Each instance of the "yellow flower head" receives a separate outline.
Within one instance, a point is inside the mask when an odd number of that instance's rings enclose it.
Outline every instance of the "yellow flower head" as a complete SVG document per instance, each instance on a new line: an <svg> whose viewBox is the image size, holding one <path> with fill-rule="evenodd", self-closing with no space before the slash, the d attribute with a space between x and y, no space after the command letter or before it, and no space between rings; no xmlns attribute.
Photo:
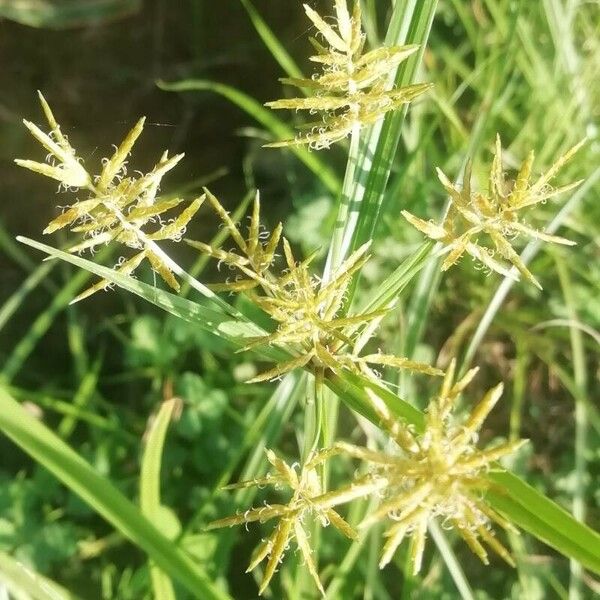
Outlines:
<svg viewBox="0 0 600 600"><path fill-rule="evenodd" d="M512 240L521 235L545 241L567 245L574 245L572 241L534 229L522 220L520 212L579 185L579 181L554 189L550 186L550 182L564 165L580 148L584 142L580 142L557 160L551 168L534 182L530 182L534 155L533 150L523 162L513 184L506 181L503 171L501 140L497 135L495 153L491 167L488 193L473 192L471 188L471 165L466 166L463 189L451 182L441 170L437 170L439 179L449 195L451 203L445 221L439 226L415 217L406 211L401 212L411 224L431 238L445 244L440 253L447 253L441 269L446 271L466 253L490 269L513 279L518 278L506 263L512 264L522 276L541 289L540 284L528 269L512 246Z"/></svg>
<svg viewBox="0 0 600 600"><path fill-rule="evenodd" d="M504 444L480 451L476 446L479 428L502 394L502 383L488 391L463 423L458 424L451 421L451 412L461 393L477 373L477 369L473 369L457 382L453 384L455 365L452 361L437 397L433 398L426 413L426 422L423 433L417 434L391 418L387 408L380 399L372 395L374 405L382 420L382 427L387 431L398 450L397 454L370 450L339 442L338 447L353 456L370 462L373 466L374 482L379 477L387 482L381 493L384 499L378 509L366 518L361 528L380 520L391 521L380 563L381 569L387 564L405 537L411 537L411 555L414 574L420 571L428 523L432 518L440 518L448 528L454 528L483 562L488 563L487 552L481 542L485 543L512 566L513 562L508 552L496 538L490 526L492 522L512 531L511 525L486 503L484 494L490 483L485 474L496 460L518 449L525 440Z"/></svg>
<svg viewBox="0 0 600 600"><path fill-rule="evenodd" d="M282 559L290 541L294 539L304 559L306 566L321 592L324 592L312 554L309 535L307 531L313 519L324 527L331 524L348 538L357 539L357 533L339 514L333 507L348 502L365 494L366 482L371 488L371 483L368 479L338 491L323 493L317 467L338 451L326 450L316 453L298 470L289 465L270 450L267 450L267 458L274 470L265 477L227 486L230 489L269 485L289 488L291 496L287 504L268 504L210 523L206 529L211 529L255 522L265 522L275 518L279 520L271 535L255 548L247 573L268 557L259 593L263 593L274 575L278 564Z"/></svg>
<svg viewBox="0 0 600 600"><path fill-rule="evenodd" d="M279 223L272 233L261 231L260 218L260 201L257 193L246 237L215 196L205 189L207 198L227 228L239 251L214 248L202 242L188 241L193 247L239 271L242 277L228 283L213 285L212 290L244 291L253 302L267 313L277 325L274 333L253 339L243 350L263 345L277 345L293 352L294 357L255 377L251 382L263 381L276 378L294 369L312 365L318 368L336 371L346 368L374 377L369 365L378 365L409 369L433 375L442 375L441 371L423 363L380 353L361 355L362 349L375 330L375 326L387 313L386 309L346 316L338 316L344 304L347 290L354 276L367 261L369 244L364 245L353 253L333 274L329 282L325 284L309 270L315 254L302 261L297 261L287 240L281 237L282 227ZM286 269L278 273L272 269L281 240Z"/></svg>
<svg viewBox="0 0 600 600"><path fill-rule="evenodd" d="M322 73L313 75L312 79L284 78L282 82L310 91L312 95L305 98L286 99L269 102L265 105L275 109L307 110L312 114L321 114L321 121L302 126L310 130L294 139L268 144L273 147L300 144L308 144L316 149L325 148L367 125L373 124L388 112L408 103L429 88L430 84L418 84L389 90L388 82L390 73L403 61L417 50L418 46L395 46L378 48L363 54L365 38L361 28L361 15L360 2L356 0L351 15L345 0L335 0L336 27L330 25L314 10L305 3L304 7L307 15L323 38L326 47L315 40L311 40L318 53L310 59L322 66Z"/></svg>
<svg viewBox="0 0 600 600"><path fill-rule="evenodd" d="M163 215L183 202L182 198L162 199L156 197L163 176L183 158L183 153L169 158L167 152L163 153L159 161L149 173L133 177L127 175L127 159L133 146L143 129L145 118L139 120L110 158L103 159L101 173L95 176L89 174L64 135L44 97L39 93L40 101L50 128L49 134L45 134L35 125L28 121L23 121L32 134L49 152L48 158L51 164L19 159L14 160L19 165L59 181L67 188L76 188L88 191L88 198L76 201L46 227L43 233L48 234L67 226L74 232L85 236L83 241L69 248L69 252L80 252L116 241L138 251L133 257L120 263L116 270L128 276L146 259L167 284L175 289L179 289L179 284L154 243L158 240L178 240L185 230L186 226L202 204L203 198L196 199L174 219L168 222L162 222ZM76 298L81 299L107 286L109 282L102 280ZM148 225L154 225L154 231L147 232L143 230Z"/></svg>

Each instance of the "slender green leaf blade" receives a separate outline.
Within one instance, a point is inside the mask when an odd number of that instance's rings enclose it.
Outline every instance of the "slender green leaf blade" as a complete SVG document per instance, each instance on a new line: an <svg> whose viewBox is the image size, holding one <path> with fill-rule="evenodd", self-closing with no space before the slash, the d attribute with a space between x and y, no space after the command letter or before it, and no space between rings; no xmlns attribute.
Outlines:
<svg viewBox="0 0 600 600"><path fill-rule="evenodd" d="M503 513L514 523L566 556L576 559L587 568L596 573L600 574L600 535L585 524L578 521L565 510L514 474L507 471L489 473L490 479L502 488L500 492L493 488L487 492L487 498L492 506Z"/></svg>
<svg viewBox="0 0 600 600"><path fill-rule="evenodd" d="M101 476L71 448L49 429L30 414L4 390L0 387L0 430L30 456L49 471L126 537L143 550L167 573L187 588L193 595L212 600L225 600L230 597L214 585L199 567L149 522L134 504L119 492L107 479Z"/></svg>
<svg viewBox="0 0 600 600"><path fill-rule="evenodd" d="M150 522L161 524L160 474L163 451L167 430L177 404L177 399L171 399L164 402L152 422L146 437L144 451L142 457L140 476L140 506L143 514ZM175 594L171 579L151 561L150 566L150 573L155 597L167 600L175 600Z"/></svg>
<svg viewBox="0 0 600 600"><path fill-rule="evenodd" d="M64 589L54 582L42 576L11 557L7 553L0 552L0 584L4 584L7 590L13 594L16 598L18 594L25 594L33 600L76 600L76 597Z"/></svg>
<svg viewBox="0 0 600 600"><path fill-rule="evenodd" d="M31 27L55 29L59 30L96 24L129 16L140 9L142 4L141 0L87 0L83 3L78 0L61 1L63 2L44 0L0 0L0 16Z"/></svg>
<svg viewBox="0 0 600 600"><path fill-rule="evenodd" d="M239 347L246 344L245 339L258 336L265 335L264 331L251 323L235 319L227 314L216 305L209 307L154 287L144 283L132 277L121 274L112 269L100 265L75 255L64 252L28 238L18 237L18 240L51 256L63 260L92 273L138 296L171 314L189 322L196 324L209 333ZM286 356L283 352L278 352L272 348L266 349L261 348L259 352L264 352L266 356L270 356L282 358Z"/></svg>
<svg viewBox="0 0 600 600"><path fill-rule="evenodd" d="M273 57L289 77L303 78L303 74L283 45L276 36L250 1L251 0L239 0L247 12L258 34Z"/></svg>

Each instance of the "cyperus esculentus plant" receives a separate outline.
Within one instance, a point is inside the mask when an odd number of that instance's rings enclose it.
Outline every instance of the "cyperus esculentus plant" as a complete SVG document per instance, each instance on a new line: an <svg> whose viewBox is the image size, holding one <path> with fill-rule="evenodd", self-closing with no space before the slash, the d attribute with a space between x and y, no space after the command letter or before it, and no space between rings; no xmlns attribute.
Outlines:
<svg viewBox="0 0 600 600"><path fill-rule="evenodd" d="M164 155L150 172L131 177L126 171L127 158L144 125L141 119L96 176L89 173L62 132L45 100L39 95L51 131L47 135L29 121L24 123L50 154L49 164L17 159L17 163L84 194L48 225L45 234L66 227L83 238L68 249L73 253L117 242L134 250L134 255L116 267L117 273L44 246L44 250L106 277L79 297L86 296L113 281L194 324L234 350L247 352L252 359L271 361L270 367L247 383L285 378L272 398L291 412L297 399L304 394L304 427L293 428L300 447L299 462L290 465L269 449L266 453L271 472L264 477L255 453L242 483L224 486L229 489L269 487L268 504L247 501L236 514L209 523L205 529L278 520L252 555L248 571L267 561L258 590L264 594L292 542L298 548L305 569L321 594L338 597L321 583L329 583L327 568L320 575L318 527L332 525L353 542L347 556L357 558L367 529L379 523L387 526L379 567L388 565L403 541L410 541L406 575L420 573L427 564L424 551L428 529L436 521L456 533L486 565L489 548L512 566L519 557L501 543L493 530L494 524L507 531L528 530L567 555L594 563L589 543L562 544L569 534L547 523L558 514L584 541L593 537L563 511L498 464L498 460L518 450L523 440L478 448L478 438L486 418L502 396L502 383L488 391L474 408L454 418L453 414L470 405L460 397L476 373L463 364L451 363L438 393L431 399L424 414L394 391L399 368L427 375L445 375L439 368L379 349L378 324L397 308L399 295L424 265L434 243L429 242L403 263L365 301L355 302L352 283L368 261L372 240L342 249L328 264L324 275L318 274L316 253L300 259L284 236L281 223L268 233L260 222L261 201L257 192L246 231L208 189L170 222L162 218L183 201L158 196L161 179L182 157ZM271 145L306 144L318 149L352 135L344 190L350 190L356 182L360 130L427 90L428 83L390 90L389 73L416 51L416 45L377 48L365 53L359 1L350 14L346 0L334 0L335 21L326 21L307 5L304 10L327 44L312 41L319 53L311 59L324 69L311 79L284 80L314 95L269 103L272 108L301 109L320 115L320 122L308 124L308 133ZM521 211L575 187L576 183L552 190L549 182L581 146L572 148L532 184L533 153L522 163L513 185L505 180L498 137L487 193L472 190L468 165L462 187L451 183L441 171L437 173L451 199L448 213L440 227L402 211L409 222L441 245L440 254L447 254L441 269L446 270L466 253L504 276L515 278L513 266L527 279L538 285L511 245L518 234L564 245L572 242L532 228L522 220ZM176 264L155 242L181 239L187 224L205 200L225 226L214 242L186 240L189 245L226 266L232 275L223 282L205 286ZM144 259L176 291L182 278L213 302L208 306L127 279ZM356 444L346 443L337 429L337 398L359 416L352 432ZM383 195L392 162L376 151L364 159L380 180L370 193ZM362 462L360 475L334 473L335 487L329 482L329 458L347 467L357 459ZM254 307L243 314L216 293L242 294ZM343 209L361 202L343 193L337 227L356 224ZM249 427L246 448L257 440L266 417ZM518 497L521 492L545 508L540 517ZM432 19L436 3L395 3L394 12L402 5L429 6ZM228 482L239 465L234 460L220 482ZM286 563L280 585L287 591L291 577ZM304 581L290 597L305 597ZM169 540L152 558L168 555ZM352 503L344 518L337 507ZM147 522L141 528L160 538ZM159 568L167 570L174 564L165 559ZM262 327L251 319L260 310ZM302 368L303 378L291 373Z"/></svg>
<svg viewBox="0 0 600 600"><path fill-rule="evenodd" d="M473 191L471 187L471 164L466 165L463 189L451 182L441 170L437 169L438 177L449 195L451 203L447 215L439 226L419 218L406 211L401 211L405 218L417 228L431 238L444 244L440 253L447 253L441 269L446 271L459 260L465 252L491 270L512 278L518 277L502 262L502 259L513 265L528 281L541 288L539 283L522 261L512 245L512 240L522 235L545 241L566 245L575 245L572 241L537 230L523 221L520 211L534 206L578 186L581 180L555 189L549 183L581 147L585 140L570 149L553 164L547 172L539 177L534 183L530 183L534 156L532 150L523 162L513 183L507 182L503 170L501 140L497 134L495 152L489 176L489 188L487 193ZM493 247L486 243L489 238Z"/></svg>
<svg viewBox="0 0 600 600"><path fill-rule="evenodd" d="M314 39L310 39L318 53L310 59L321 65L323 71L309 79L283 78L282 82L309 91L309 97L277 100L265 104L274 109L305 110L321 116L321 120L302 125L308 132L299 134L295 139L276 142L268 145L273 147L297 144L307 144L317 149L325 148L359 130L378 121L388 112L407 104L432 86L427 83L389 89L389 77L399 64L418 50L418 45L382 47L364 53L365 36L362 30L360 1L355 0L352 15L348 9L346 0L335 0L336 28L327 23L316 11L305 3L304 7L307 15L328 45L324 46Z"/></svg>

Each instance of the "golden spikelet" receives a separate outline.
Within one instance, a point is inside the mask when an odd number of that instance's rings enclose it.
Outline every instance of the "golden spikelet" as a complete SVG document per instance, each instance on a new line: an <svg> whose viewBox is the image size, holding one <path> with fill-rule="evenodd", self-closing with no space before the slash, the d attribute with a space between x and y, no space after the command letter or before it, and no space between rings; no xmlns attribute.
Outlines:
<svg viewBox="0 0 600 600"><path fill-rule="evenodd" d="M128 276L146 259L154 270L171 288L178 290L179 285L164 255L154 242L161 240L179 240L187 225L204 201L203 197L194 200L171 221L163 221L164 214L179 206L184 200L180 198L164 199L157 196L163 176L183 158L183 153L171 157L165 152L150 172L133 177L127 175L127 159L136 141L142 132L145 119L141 118L131 130L110 158L103 159L101 172L94 177L87 171L64 135L44 97L39 93L40 101L51 131L47 134L28 121L24 121L27 128L49 153L48 160L50 164L20 159L14 160L18 165L59 181L66 189L73 188L87 191L87 198L75 201L45 227L44 233L49 234L68 226L72 232L83 235L83 240L69 248L70 252L92 251L101 245L118 242L136 251L134 256L118 264L115 270ZM108 281L102 280L78 296L77 301L107 287ZM147 226L152 226L154 231L147 231Z"/></svg>
<svg viewBox="0 0 600 600"><path fill-rule="evenodd" d="M289 488L291 496L286 504L266 504L210 523L206 529L212 529L256 522L262 523L277 518L278 522L269 537L256 547L247 571L251 571L267 558L267 564L260 587L259 594L263 593L269 584L291 540L295 540L305 562L305 566L313 578L320 592L325 594L318 575L318 570L312 555L308 530L314 521L324 528L330 524L348 538L357 540L358 534L334 508L334 507L365 495L365 483L371 484L368 479L338 491L323 493L317 468L337 452L330 450L314 453L298 471L280 458L272 450L267 450L267 459L274 470L265 477L227 486L227 490L252 486L271 486Z"/></svg>
<svg viewBox="0 0 600 600"><path fill-rule="evenodd" d="M272 147L307 144L316 149L326 148L365 126L375 123L388 112L408 103L431 87L428 83L390 89L389 76L398 65L418 50L417 45L381 47L364 53L365 37L361 28L361 10L359 1L355 1L351 15L345 0L335 0L336 27L328 24L316 11L305 3L306 14L325 42L325 47L315 39L310 40L318 52L310 59L321 66L322 72L309 79L295 78L283 78L281 82L310 92L310 96L303 98L284 99L265 103L269 107L275 109L302 110L322 116L320 121L303 125L308 132L299 134L296 138L267 144Z"/></svg>
<svg viewBox="0 0 600 600"><path fill-rule="evenodd" d="M582 146L585 140L570 149L553 164L548 171L532 183L531 176L534 155L531 151L522 164L512 186L507 182L503 173L501 140L498 134L496 141L495 152L490 172L488 193L473 192L471 188L471 164L466 166L462 188L452 183L441 170L437 170L438 176L450 198L449 210L442 224L437 225L419 218L406 211L402 211L403 216L415 227L429 237L440 242L444 245L441 251L446 257L442 265L444 271L455 265L466 252L489 269L516 280L516 274L509 269L511 264L526 279L541 289L541 285L525 265L513 247L512 241L520 235L548 242L574 246L572 241L537 230L523 221L520 212L576 187L582 182L578 181L555 189L550 187L550 182L560 170Z"/></svg>
<svg viewBox="0 0 600 600"><path fill-rule="evenodd" d="M369 243L354 251L336 270L327 284L311 273L310 266L316 255L311 255L301 262L296 259L289 243L283 236L280 222L272 232L262 231L260 221L260 197L256 195L247 232L243 233L214 195L205 189L206 197L228 231L238 249L226 250L214 248L201 241L186 240L191 246L238 271L241 277L228 282L211 286L213 290L243 292L278 325L273 333L249 340L243 351L263 345L276 345L292 351L293 357L254 377L249 383L269 380L280 377L295 369L308 366L336 371L350 369L371 377L376 377L370 367L388 366L416 371L431 375L441 375L442 371L423 363L380 353L361 355L360 351L375 330L371 325L384 317L387 311L383 310L340 316L351 281L368 260ZM285 267L277 270L275 260L281 246Z"/></svg>
<svg viewBox="0 0 600 600"><path fill-rule="evenodd" d="M372 466L373 492L378 479L385 480L385 486L379 489L383 499L379 507L361 523L360 529L379 521L391 522L380 561L381 569L389 562L401 542L406 538L411 538L410 553L414 575L421 569L428 524L431 519L440 518L446 527L455 529L473 551L484 563L488 564L488 554L481 542L486 544L509 564L514 564L510 554L497 539L490 526L494 522L506 530L515 531L507 521L486 503L484 493L491 484L485 474L498 459L516 451L526 440L501 444L489 449L479 450L476 445L479 429L502 394L502 383L488 391L463 423L454 423L450 417L460 395L476 374L478 369L473 369L458 381L454 383L455 365L453 361L445 377L438 396L432 399L426 413L426 422L423 433L417 433L392 418L386 406L373 392L369 391L374 407L381 419L381 425L396 446L397 453L381 452L340 442L336 447L354 457L368 462Z"/></svg>

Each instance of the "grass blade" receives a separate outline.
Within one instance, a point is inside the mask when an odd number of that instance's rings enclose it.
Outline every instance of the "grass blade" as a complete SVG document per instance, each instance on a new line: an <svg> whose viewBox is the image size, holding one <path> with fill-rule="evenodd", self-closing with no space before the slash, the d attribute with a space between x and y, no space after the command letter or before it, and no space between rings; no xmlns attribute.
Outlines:
<svg viewBox="0 0 600 600"><path fill-rule="evenodd" d="M27 597L33 600L76 600L75 596L55 583L33 571L3 552L0 552L0 598L2 590L1 585L4 584L9 592L13 594L16 598L18 594L27 594Z"/></svg>
<svg viewBox="0 0 600 600"><path fill-rule="evenodd" d="M487 493L487 499L493 507L500 511L514 523L566 556L574 559L595 573L600 573L600 535L584 524L579 522L557 504L544 496L517 476L507 471L489 473L489 479L500 486L502 490L492 489Z"/></svg>
<svg viewBox="0 0 600 600"><path fill-rule="evenodd" d="M428 525L429 531L441 555L462 599L465 600L475 600L475 597L463 570L451 546L438 523L434 521Z"/></svg>
<svg viewBox="0 0 600 600"><path fill-rule="evenodd" d="M51 263L45 263L36 267L19 287L4 303L0 308L0 331L4 326L8 322L23 303L28 294L37 288L46 278L55 265Z"/></svg>
<svg viewBox="0 0 600 600"><path fill-rule="evenodd" d="M575 397L575 441L574 445L575 457L574 473L575 481L572 506L573 516L578 520L584 522L586 514L585 494L586 487L588 421L587 374L586 365L587 363L582 331L576 327L571 325L569 329L573 365L574 381L579 393ZM564 260L556 254L555 259L558 275L564 298L568 316L571 322L578 322L578 317L575 296L572 291L572 283L568 268ZM582 569L580 564L572 560L570 566L569 598L574 599L582 597Z"/></svg>
<svg viewBox="0 0 600 600"><path fill-rule="evenodd" d="M64 252L30 239L19 237L19 241L23 243L88 271L140 297L165 311L186 321L200 325L206 332L214 334L215 338L225 340L229 346L232 344L238 347L246 344L243 339L263 335L264 331L252 323L243 321L230 316L217 305L210 308L201 304L161 290L132 278L118 273L112 269L108 268L74 255ZM273 348L260 348L259 352L267 358L280 359L284 360L288 356L283 352Z"/></svg>
<svg viewBox="0 0 600 600"><path fill-rule="evenodd" d="M303 74L285 48L264 20L260 14L249 0L239 0L247 12L258 34L273 57L289 77L298 78L302 78Z"/></svg>
<svg viewBox="0 0 600 600"><path fill-rule="evenodd" d="M229 596L214 586L203 571L147 520L133 504L106 479L102 477L85 461L48 428L29 414L4 389L0 388L0 430L31 457L43 466L132 542L146 552L162 569L188 589L193 595L212 600L227 600Z"/></svg>
<svg viewBox="0 0 600 600"><path fill-rule="evenodd" d="M383 202L384 194L399 144L401 131L407 109L390 112L381 124L373 128L363 147L359 161L354 188L350 195L353 206L351 210L356 216L345 225L343 247L352 251L373 237ZM418 66L421 62L437 6L437 0L425 0L418 2L405 0L396 2L386 40L386 45L419 44L420 48L418 52L402 64L398 70L395 82L396 86L405 86L415 82Z"/></svg>
<svg viewBox="0 0 600 600"><path fill-rule="evenodd" d="M393 304L411 280L425 267L435 243L428 241L421 245L417 251L401 263L393 273L388 277L374 290L372 299L364 309L364 312L369 312L389 307Z"/></svg>
<svg viewBox="0 0 600 600"><path fill-rule="evenodd" d="M59 30L96 24L125 17L138 11L142 4L141 0L89 0L83 3L76 0L62 2L43 0L0 0L0 16L31 27L55 29Z"/></svg>
<svg viewBox="0 0 600 600"><path fill-rule="evenodd" d="M154 419L147 434L142 458L140 476L140 505L142 513L149 521L157 524L161 523L160 474L163 450L168 427L178 403L177 398L163 402L158 413ZM151 561L150 566L150 574L155 598L167 600L175 600L175 594L172 583L169 577Z"/></svg>
<svg viewBox="0 0 600 600"><path fill-rule="evenodd" d="M70 278L67 282L56 294L49 305L34 321L26 334L13 349L11 354L4 364L0 376L0 380L9 384L17 374L41 338L45 335L57 316L69 303L73 298L78 290L89 280L89 273L81 271ZM100 262L109 255L111 249L105 248L98 254L97 258Z"/></svg>

